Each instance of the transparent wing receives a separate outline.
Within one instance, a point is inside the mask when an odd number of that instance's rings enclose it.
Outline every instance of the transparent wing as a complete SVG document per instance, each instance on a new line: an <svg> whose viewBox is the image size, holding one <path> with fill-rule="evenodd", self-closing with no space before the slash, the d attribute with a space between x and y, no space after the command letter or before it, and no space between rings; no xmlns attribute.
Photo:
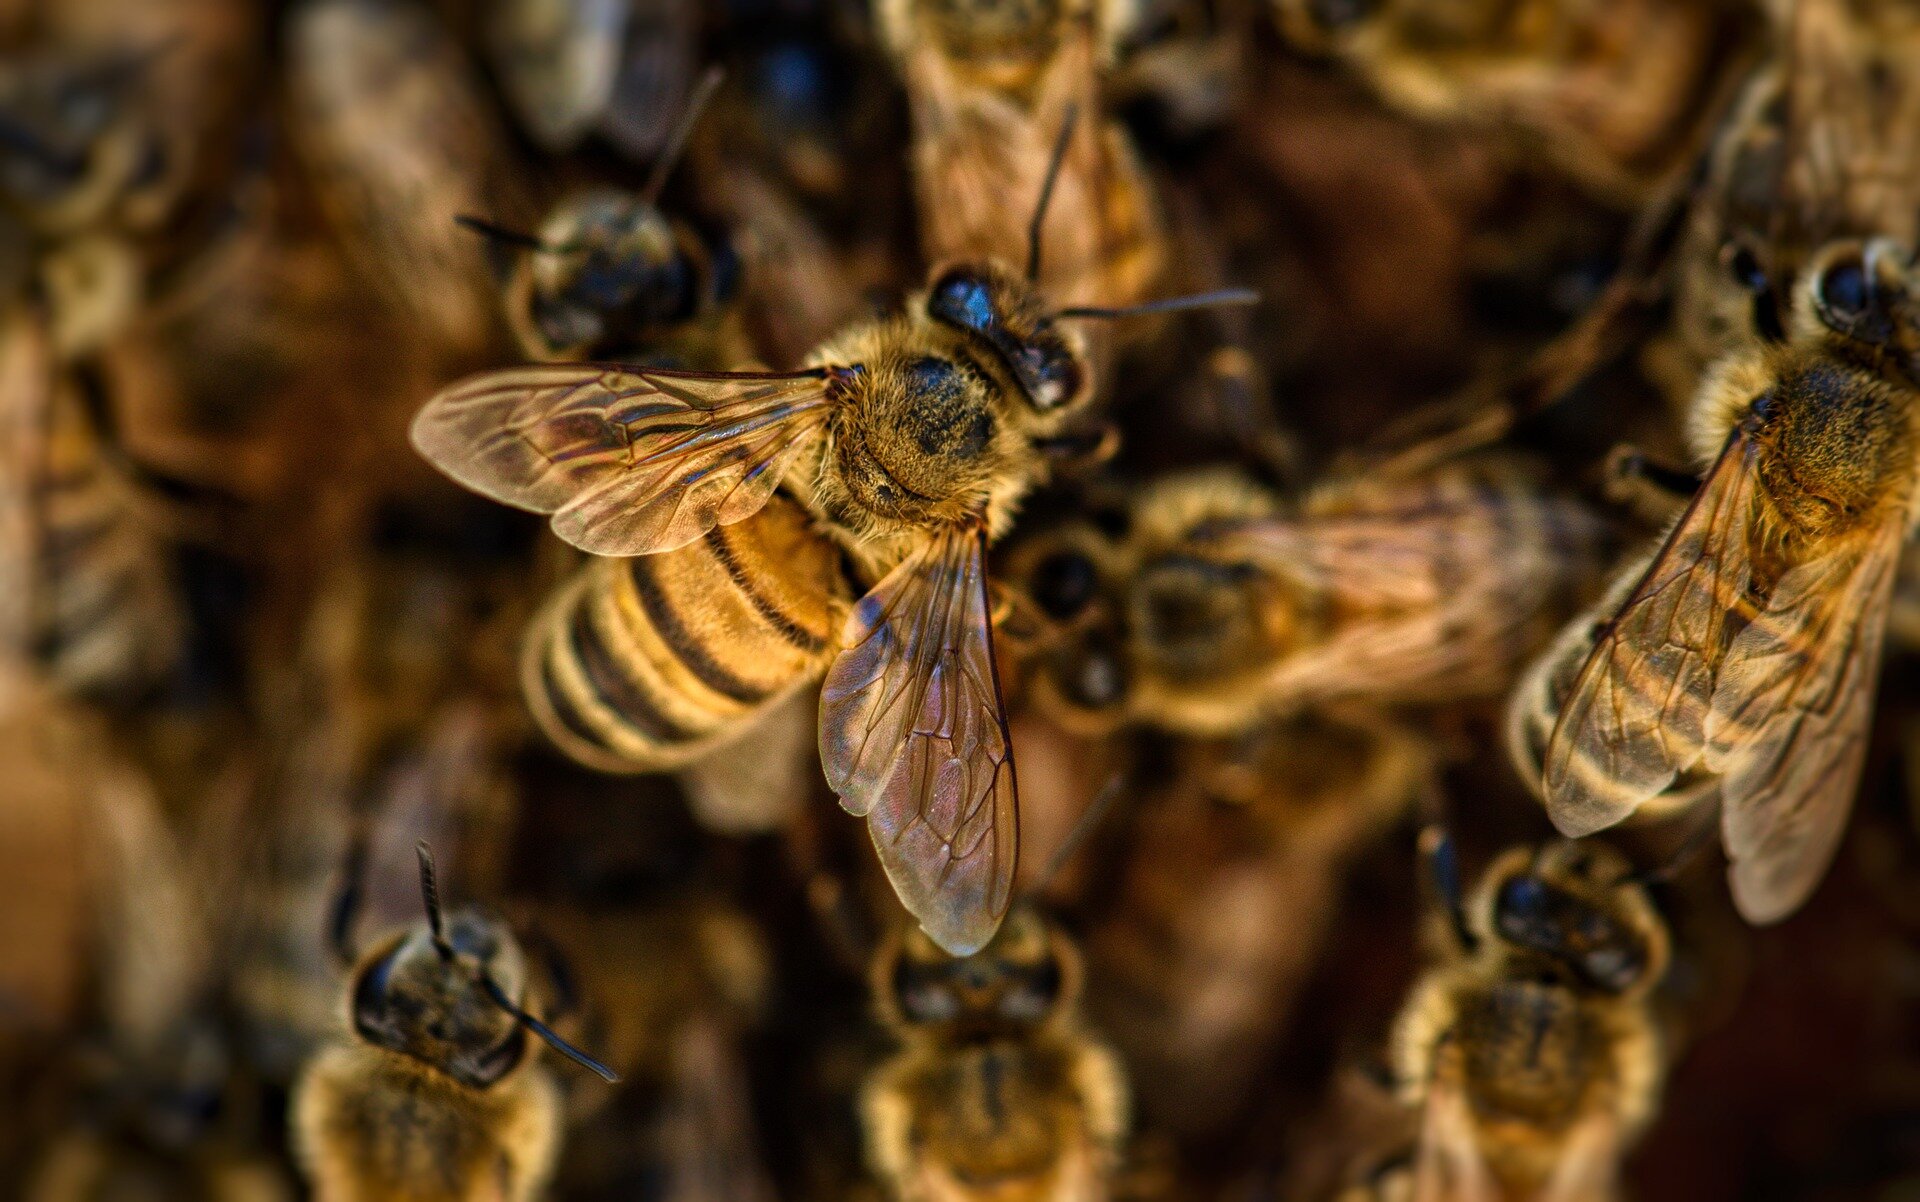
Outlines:
<svg viewBox="0 0 1920 1202"><path fill-rule="evenodd" d="M1457 1086L1441 1078L1431 1082L1422 1112L1422 1123L1414 1166L1414 1202L1498 1202L1500 1195L1480 1148L1467 1101Z"/></svg>
<svg viewBox="0 0 1920 1202"><path fill-rule="evenodd" d="M1751 569L1746 537L1756 490L1751 443L1737 431L1728 441L1708 477L1594 647L1573 684L1547 746L1542 788L1549 815L1561 832L1575 838L1615 824L1670 787L1703 754L1708 710L1729 617L1751 606L1746 597Z"/></svg>
<svg viewBox="0 0 1920 1202"><path fill-rule="evenodd" d="M458 482L500 502L552 515L553 530L564 540L594 554L617 556L660 552L686 545L713 527L741 520L766 504L790 459L825 418L829 379L826 370L787 374L673 372L590 365L530 365L467 378L434 396L414 419L411 440L422 455Z"/></svg>
<svg viewBox="0 0 1920 1202"><path fill-rule="evenodd" d="M1855 553L1827 556L1790 568L1771 592L1765 609L1732 640L1714 690L1706 727L1708 768L1724 774L1722 823L1734 899L1743 916L1755 923L1775 922L1796 910L1817 886L1835 852L1861 774L1870 731L1881 648L1901 546L1902 521L1895 516Z"/></svg>
<svg viewBox="0 0 1920 1202"><path fill-rule="evenodd" d="M819 743L826 777L850 813L866 816L879 856L904 906L938 944L954 955L970 954L989 941L1008 908L1017 855L1017 806L1012 752L993 654L991 621L984 575L984 534L979 528L947 528L888 575L856 605L822 688Z"/></svg>

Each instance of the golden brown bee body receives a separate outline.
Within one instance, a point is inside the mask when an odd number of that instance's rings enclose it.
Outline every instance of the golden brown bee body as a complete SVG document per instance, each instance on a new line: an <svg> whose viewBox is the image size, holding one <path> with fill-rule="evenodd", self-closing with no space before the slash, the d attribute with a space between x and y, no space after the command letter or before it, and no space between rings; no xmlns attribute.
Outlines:
<svg viewBox="0 0 1920 1202"><path fill-rule="evenodd" d="M1599 530L1591 518L1571 502L1544 495L1511 463L1494 461L1452 465L1418 476L1357 479L1317 489L1291 517L1271 494L1230 473L1203 472L1168 478L1149 488L1132 507L1132 527L1122 544L1082 546L1091 574L1114 583L1108 621L1067 617L1068 633L1039 679L1040 700L1072 724L1095 727L1123 716L1191 734L1235 734L1264 717L1340 700L1408 704L1498 695L1556 616L1570 607L1595 565Z"/></svg>
<svg viewBox="0 0 1920 1202"><path fill-rule="evenodd" d="M661 365L705 369L736 363L748 357L740 334L720 329L738 284L738 258L726 240L667 215L642 196L613 189L592 189L563 199L540 224L535 246L522 250L503 290L507 319L523 352L535 360L662 358Z"/></svg>
<svg viewBox="0 0 1920 1202"><path fill-rule="evenodd" d="M291 1104L295 1150L319 1202L530 1200L541 1196L558 1157L562 1123L560 1089L543 1063L524 1008L532 970L509 928L472 908L457 910L442 920L424 849L422 876L429 918L381 938L361 957L350 976L345 997L348 1038L320 1050L303 1069Z"/></svg>
<svg viewBox="0 0 1920 1202"><path fill-rule="evenodd" d="M1486 127L1517 136L1521 147L1546 151L1558 167L1601 194L1632 201L1684 163L1713 108L1716 80L1741 30L1733 8L1680 0L1636 0L1598 5L1575 0L1451 3L1422 0L1276 0L1283 31L1303 45L1332 52L1351 64L1392 104L1427 120Z"/></svg>
<svg viewBox="0 0 1920 1202"><path fill-rule="evenodd" d="M453 221L459 214L485 211L518 220L520 184L510 167L503 137L457 44L425 6L369 0L313 0L291 15L288 25L289 93L293 138L313 178L323 208L359 269L399 311L418 321L449 351L471 353L484 347L491 334L492 290L481 246Z"/></svg>
<svg viewBox="0 0 1920 1202"><path fill-rule="evenodd" d="M13 512L9 538L17 542L0 571L22 620L7 634L20 640L8 654L29 653L63 692L98 698L129 699L176 665L186 623L154 515L143 512L137 486L113 459L99 426L100 407L91 412L82 391L89 382L54 364L51 330L25 307L15 307L0 331L0 395L5 395L6 471L0 477L10 494L0 504Z"/></svg>
<svg viewBox="0 0 1920 1202"><path fill-rule="evenodd" d="M1920 285L1909 249L1920 191L1913 145L1920 81L1910 66L1920 27L1906 7L1808 4L1797 9L1787 75L1773 101L1749 99L1749 126L1736 130L1721 193L1704 201L1723 237L1721 260L1750 294L1699 328L1697 347L1716 356L1694 393L1688 431L1704 483L1650 556L1628 564L1599 608L1572 623L1516 696L1508 725L1516 761L1561 831L1578 837L1647 812L1719 801L1731 890L1743 917L1760 924L1790 915L1817 887L1837 847L1865 759L1880 655L1902 543L1914 524L1915 479L1920 475L1920 378L1915 371ZM1857 98L1890 121L1868 125L1858 105L1831 106L1832 96ZM1744 153L1763 166L1738 167Z"/></svg>
<svg viewBox="0 0 1920 1202"><path fill-rule="evenodd" d="M658 768L806 678L822 655L823 621L838 608L831 562L842 555L868 591L831 642L818 729L825 774L849 811L868 816L883 862L910 909L948 946L968 951L986 943L1010 899L1016 849L1012 764L992 645L983 551L1009 525L1018 500L1046 471L1045 442L1088 397L1092 382L1076 331L1056 323L1032 285L991 264L943 268L901 314L855 325L816 350L806 371L785 374L676 372L594 366L515 368L457 384L432 400L414 422L414 445L446 473L494 499L553 515L556 534L596 555L654 557L588 567L535 625L527 672L537 708L559 700L542 723L603 764L602 747ZM776 579L747 586L747 541L782 550ZM736 648L716 651L723 621L742 636ZM669 587L689 602L666 604ZM676 691L687 704L659 704Z"/></svg>
<svg viewBox="0 0 1920 1202"><path fill-rule="evenodd" d="M1060 303L1129 304L1146 298L1167 267L1164 219L1153 186L1121 126L1104 119L1100 93L1102 64L1122 30L1100 27L1109 10L1071 0L1008 4L946 4L930 0L890 0L878 6L877 19L907 88L915 128L914 165L924 252L928 260L1014 258L1026 248L1030 204L1040 193L1055 142L1073 113L1090 122L1087 132L1069 141L1045 222L1040 280Z"/></svg>
<svg viewBox="0 0 1920 1202"><path fill-rule="evenodd" d="M1670 941L1665 924L1618 855L1601 846L1557 844L1539 850L1513 849L1490 866L1466 909L1464 933L1452 936L1444 957L1415 986L1393 1032L1393 1060L1405 1099L1422 1111L1420 1142L1414 1165L1415 1197L1445 1199L1508 1197L1600 1202L1615 1197L1619 1158L1652 1120L1666 1069L1662 1033L1649 997L1666 972Z"/></svg>
<svg viewBox="0 0 1920 1202"><path fill-rule="evenodd" d="M1031 909L1017 908L987 948L956 961L915 931L893 939L875 959L871 980L879 1012L901 1044L894 1056L875 1070L862 1090L861 1109L868 1163L890 1198L927 1202L981 1199L1087 1202L1106 1198L1128 1123L1127 1087L1119 1060L1086 1031L1078 1014L1081 969L1077 953L1058 928Z"/></svg>

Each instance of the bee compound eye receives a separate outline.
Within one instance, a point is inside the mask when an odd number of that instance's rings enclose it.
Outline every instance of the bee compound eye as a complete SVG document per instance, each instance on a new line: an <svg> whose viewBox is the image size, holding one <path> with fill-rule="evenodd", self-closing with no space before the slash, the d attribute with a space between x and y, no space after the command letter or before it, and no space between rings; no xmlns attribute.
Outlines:
<svg viewBox="0 0 1920 1202"><path fill-rule="evenodd" d="M1050 616L1058 620L1068 620L1083 612L1094 596L1098 583L1098 573L1090 558L1079 551L1062 551L1047 555L1034 568L1031 590L1035 602Z"/></svg>
<svg viewBox="0 0 1920 1202"><path fill-rule="evenodd" d="M1816 293L1823 319L1830 324L1850 325L1865 314L1871 302L1871 293L1864 262L1860 258L1848 257L1827 267L1821 274L1816 284Z"/></svg>

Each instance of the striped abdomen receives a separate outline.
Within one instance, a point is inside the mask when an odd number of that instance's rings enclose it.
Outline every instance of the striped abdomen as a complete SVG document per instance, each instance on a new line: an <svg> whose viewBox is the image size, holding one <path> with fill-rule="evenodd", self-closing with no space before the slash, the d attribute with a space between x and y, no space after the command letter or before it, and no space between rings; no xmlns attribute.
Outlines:
<svg viewBox="0 0 1920 1202"><path fill-rule="evenodd" d="M671 552L628 559L595 559L562 586L535 617L523 654L522 674L530 708L549 737L578 762L609 771L661 771L683 766L760 710L821 673L832 653L847 596L837 549L811 529L804 510L778 495L761 512L743 522L716 528L692 544Z"/></svg>

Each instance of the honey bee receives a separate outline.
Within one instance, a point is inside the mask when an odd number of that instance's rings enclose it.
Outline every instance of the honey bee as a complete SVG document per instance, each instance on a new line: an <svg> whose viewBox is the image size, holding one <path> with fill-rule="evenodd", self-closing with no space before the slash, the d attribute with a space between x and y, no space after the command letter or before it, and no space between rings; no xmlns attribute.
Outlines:
<svg viewBox="0 0 1920 1202"><path fill-rule="evenodd" d="M1018 851L1014 770L995 658L985 548L1008 528L1020 498L1046 471L1048 446L1091 395L1092 378L1073 319L1138 311L1047 307L1035 283L991 262L940 267L903 313L854 325L815 351L804 370L786 373L697 373L599 365L523 367L471 377L434 396L415 419L412 442L426 459L469 488L507 504L549 514L560 538L597 556L536 617L523 664L530 707L559 745L589 762L650 771L682 765L824 670L819 726L826 779L851 813L867 817L881 861L903 902L940 945L962 954L983 947L1008 907ZM1156 303L1156 309L1250 302L1250 294L1228 293ZM843 557L868 591L845 618Z"/></svg>
<svg viewBox="0 0 1920 1202"><path fill-rule="evenodd" d="M322 206L361 273L450 352L471 354L485 347L491 335L492 290L482 249L454 223L455 216L486 208L511 222L526 209L504 140L458 46L424 5L366 0L310 0L289 17L287 32L289 124Z"/></svg>
<svg viewBox="0 0 1920 1202"><path fill-rule="evenodd" d="M29 655L61 692L101 700L132 700L177 664L185 636L185 620L163 541L136 485L101 428L106 410L98 380L56 363L50 324L27 306L15 306L0 325L0 396L6 404L1 507L11 512L12 551L0 574L20 621L6 623L16 641L8 652Z"/></svg>
<svg viewBox="0 0 1920 1202"><path fill-rule="evenodd" d="M638 194L603 187L576 193L556 205L532 236L464 216L461 221L514 253L515 261L503 289L506 318L524 354L539 361L666 356L663 366L707 368L738 362L748 354L739 330L725 328L724 312L738 289L739 260L729 241L661 211L659 200L679 151L720 76L711 71L695 94L667 156L658 160L645 187Z"/></svg>
<svg viewBox="0 0 1920 1202"><path fill-rule="evenodd" d="M1132 719L1193 735L1235 735L1261 719L1335 701L1407 704L1499 696L1555 616L1568 610L1596 565L1600 528L1580 506L1540 493L1516 463L1491 459L1450 464L1417 474L1365 474L1320 485L1289 516L1273 494L1234 473L1207 470L1167 478L1149 487L1128 510L1129 530L1120 541L1082 528L1024 550L1017 574L1059 633L1037 656L1036 701L1070 727L1095 732Z"/></svg>
<svg viewBox="0 0 1920 1202"><path fill-rule="evenodd" d="M860 1101L868 1164L890 1198L921 1201L969 1198L1091 1200L1107 1198L1129 1122L1128 1085L1119 1059L1088 1032L1079 1014L1083 970L1078 952L1061 928L1028 905L1017 906L985 949L964 958L949 957L919 931L901 931L884 944L872 964L871 988L880 1017L899 1042L899 1050L868 1077Z"/></svg>
<svg viewBox="0 0 1920 1202"><path fill-rule="evenodd" d="M1565 843L1511 850L1492 863L1464 908L1454 886L1451 844L1432 829L1422 841L1452 918L1443 956L1414 987L1392 1033L1393 1060L1403 1096L1422 1113L1414 1167L1414 1197L1450 1199L1528 1198L1592 1200L1614 1198L1620 1158L1649 1123L1658 1107L1665 1071L1665 1037L1651 997L1667 970L1671 944L1666 924L1622 857L1601 845Z"/></svg>
<svg viewBox="0 0 1920 1202"><path fill-rule="evenodd" d="M527 1011L532 968L508 927L474 909L460 909L443 921L430 854L422 843L418 852L426 920L382 938L362 956L351 974L344 1002L351 1039L321 1050L303 1070L292 1104L296 1150L319 1202L362 1202L373 1199L473 1199L493 1197L523 1202L540 1196L556 1162L561 1138L560 1094L528 1033L612 1083L616 1075L572 1046Z"/></svg>
<svg viewBox="0 0 1920 1202"><path fill-rule="evenodd" d="M1043 216L1048 257L1033 274L1052 298L1071 304L1133 304L1145 299L1167 269L1164 219L1150 181L1122 127L1101 118L1101 73L1125 29L1120 7L1061 0L1005 5L956 5L927 0L888 0L876 7L876 20L907 89L914 125L913 166L919 203L923 251L931 261L1010 258L1038 242L1024 226L1027 214L1006 199L1034 195L1049 172L1053 133L1077 113L1096 121L1091 136L1070 145L1058 174L1058 200Z"/></svg>
<svg viewBox="0 0 1920 1202"><path fill-rule="evenodd" d="M1881 648L1902 544L1914 521L1916 366L1915 274L1911 249L1920 194L1913 134L1920 126L1920 77L1908 68L1920 24L1904 6L1798 5L1779 101L1748 109L1757 120L1782 122L1766 241L1737 223L1722 248L1737 274L1753 274L1752 323L1708 368L1691 405L1689 442L1704 470L1700 488L1651 554L1627 565L1598 607L1569 626L1514 699L1509 726L1516 761L1562 833L1579 837L1649 809L1664 811L1718 800L1731 889L1742 916L1761 924L1794 912L1816 888L1839 842L1865 758Z"/></svg>
<svg viewBox="0 0 1920 1202"><path fill-rule="evenodd" d="M1485 127L1517 137L1521 148L1545 152L1559 169L1601 194L1632 203L1686 163L1716 107L1716 92L1724 69L1750 39L1736 7L1679 0L1643 0L1597 5L1575 0L1451 3L1428 0L1275 0L1282 31L1298 44L1341 57L1390 103L1426 120Z"/></svg>

